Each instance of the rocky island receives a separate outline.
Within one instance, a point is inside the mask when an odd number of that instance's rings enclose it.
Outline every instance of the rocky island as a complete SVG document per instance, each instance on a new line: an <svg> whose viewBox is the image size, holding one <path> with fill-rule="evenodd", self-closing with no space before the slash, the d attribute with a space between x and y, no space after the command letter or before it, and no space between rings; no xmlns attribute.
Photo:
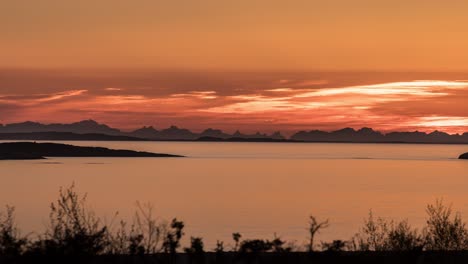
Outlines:
<svg viewBox="0 0 468 264"><path fill-rule="evenodd" d="M466 153L465 153L459 156L459 159L468 159L468 152Z"/></svg>
<svg viewBox="0 0 468 264"><path fill-rule="evenodd" d="M183 157L178 155L165 154L159 153L143 152L128 150L118 150L99 147L84 147L64 144L50 143L22 142L13 142L9 143L0 143L0 160L21 160L40 159L44 159L47 157Z"/></svg>

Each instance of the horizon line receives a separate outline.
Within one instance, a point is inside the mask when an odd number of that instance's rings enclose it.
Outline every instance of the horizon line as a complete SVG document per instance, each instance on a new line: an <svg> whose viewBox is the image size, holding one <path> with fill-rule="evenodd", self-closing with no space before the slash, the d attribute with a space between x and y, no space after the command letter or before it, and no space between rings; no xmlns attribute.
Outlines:
<svg viewBox="0 0 468 264"><path fill-rule="evenodd" d="M70 121L70 123L51 122L47 123L48 122L34 121L28 120L20 122L8 123L0 123L0 128L5 127L10 125L14 125L28 123L34 123L44 125L70 125L84 122L91 121L99 125L104 125L112 129L115 129L125 133L134 132L137 130L145 128L152 128L157 131L160 131L172 128L183 129L188 130L193 133L202 133L207 130L218 130L224 133L230 133L225 130L214 127L208 127L200 130L173 124L168 126L167 128L157 128L152 125L144 125L134 128L128 129L124 129L107 125L106 123L97 121L91 118L89 119L84 119L77 121ZM292 135L296 134L300 132L307 132L318 131L322 132L331 133L347 129L351 129L356 132L360 131L364 129L369 129L375 132L377 132L385 136L386 135L392 133L424 133L428 135L435 132L439 132L444 133L451 136L462 135L468 134L468 130L462 133L453 133L453 134L437 129L431 130L431 132L428 132L416 130L375 130L374 128L366 126L358 126L360 127L352 126L348 126L337 129L329 130L324 130L316 128L305 129L297 130L290 130ZM279 130L275 130L271 132L262 132L257 130L254 134L258 133L264 135L279 133L284 137L284 131ZM242 133L240 129L236 129L233 134L237 132ZM52 130L47 132L53 132ZM249 133L248 131L243 133Z"/></svg>

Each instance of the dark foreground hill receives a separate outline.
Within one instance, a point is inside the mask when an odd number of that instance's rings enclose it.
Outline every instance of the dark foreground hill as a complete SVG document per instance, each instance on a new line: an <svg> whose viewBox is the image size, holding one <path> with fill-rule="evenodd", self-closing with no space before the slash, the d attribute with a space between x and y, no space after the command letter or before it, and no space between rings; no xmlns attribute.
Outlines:
<svg viewBox="0 0 468 264"><path fill-rule="evenodd" d="M461 155L460 154L459 159L468 159L468 153L465 153Z"/></svg>
<svg viewBox="0 0 468 264"><path fill-rule="evenodd" d="M191 254L186 253L146 255L120 255L82 256L48 256L44 255L34 256L0 257L0 263L77 263L100 264L119 264L130 263L134 264L143 263L170 264L310 264L308 263L321 264L343 263L350 264L372 264L376 263L383 264L427 264L460 263L468 263L468 251L431 251L379 252L331 252L315 252L311 253L307 252L263 253L247 253L241 254L233 252Z"/></svg>
<svg viewBox="0 0 468 264"><path fill-rule="evenodd" d="M49 143L21 142L14 142L10 143L0 143L0 160L15 159L43 159L46 157L182 157L177 155L134 151L130 150L117 150L99 147L83 147L63 144Z"/></svg>

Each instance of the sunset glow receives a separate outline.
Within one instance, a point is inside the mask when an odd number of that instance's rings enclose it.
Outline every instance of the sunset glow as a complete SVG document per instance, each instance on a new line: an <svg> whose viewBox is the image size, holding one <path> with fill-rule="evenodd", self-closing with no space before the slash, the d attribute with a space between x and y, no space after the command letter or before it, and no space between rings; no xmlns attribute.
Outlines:
<svg viewBox="0 0 468 264"><path fill-rule="evenodd" d="M64 263L231 263L371 263L378 261L388 263L464 263L468 257L468 128L468 0L34 0L0 0L0 207L0 259L15 263L52 259Z"/></svg>
<svg viewBox="0 0 468 264"><path fill-rule="evenodd" d="M452 133L463 133L468 131L468 112L465 105L458 104L468 95L468 81L424 81L394 82L344 87L306 87L259 89L254 88L232 95L217 90L197 90L165 94L150 94L144 89L139 95L134 90L125 94L126 88L111 88L70 90L47 94L39 94L23 95L19 94L1 95L0 102L5 110L12 114L3 117L2 122L17 122L27 120L36 120L46 122L65 122L70 116L74 120L85 118L91 118L126 129L134 129L144 125L153 125L160 128L176 125L192 129L196 131L211 127L220 128L230 132L239 129L246 132L254 132L258 130L266 132L281 130L287 134L301 129L318 129L331 130L346 127L360 128L366 126L383 131L401 130L406 131L414 130L427 131L440 130Z"/></svg>
<svg viewBox="0 0 468 264"><path fill-rule="evenodd" d="M287 134L294 131L314 129L333 130L345 127L361 128L365 126L384 131L441 130L452 133L467 133L468 103L468 37L466 33L468 1L383 1L367 0L345 1L341 0L317 1L223 1L207 0L178 2L154 0L122 1L107 0L59 1L52 0L32 1L2 1L0 8L0 123L22 122L28 120L47 123L68 122L91 119L127 130L147 125L163 128L174 125L197 131L210 127L223 129L227 131L263 132L282 131Z"/></svg>

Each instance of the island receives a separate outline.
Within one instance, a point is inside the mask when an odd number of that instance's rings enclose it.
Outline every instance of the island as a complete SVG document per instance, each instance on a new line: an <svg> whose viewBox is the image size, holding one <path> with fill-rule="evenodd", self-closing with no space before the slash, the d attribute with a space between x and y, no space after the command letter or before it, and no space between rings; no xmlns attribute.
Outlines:
<svg viewBox="0 0 468 264"><path fill-rule="evenodd" d="M465 153L461 155L460 154L459 159L468 159L468 153Z"/></svg>
<svg viewBox="0 0 468 264"><path fill-rule="evenodd" d="M50 143L22 142L9 142L7 143L0 143L0 160L25 160L44 159L47 157L184 157L179 155L145 152L126 150L118 150L100 147L86 147L70 145L66 144Z"/></svg>

